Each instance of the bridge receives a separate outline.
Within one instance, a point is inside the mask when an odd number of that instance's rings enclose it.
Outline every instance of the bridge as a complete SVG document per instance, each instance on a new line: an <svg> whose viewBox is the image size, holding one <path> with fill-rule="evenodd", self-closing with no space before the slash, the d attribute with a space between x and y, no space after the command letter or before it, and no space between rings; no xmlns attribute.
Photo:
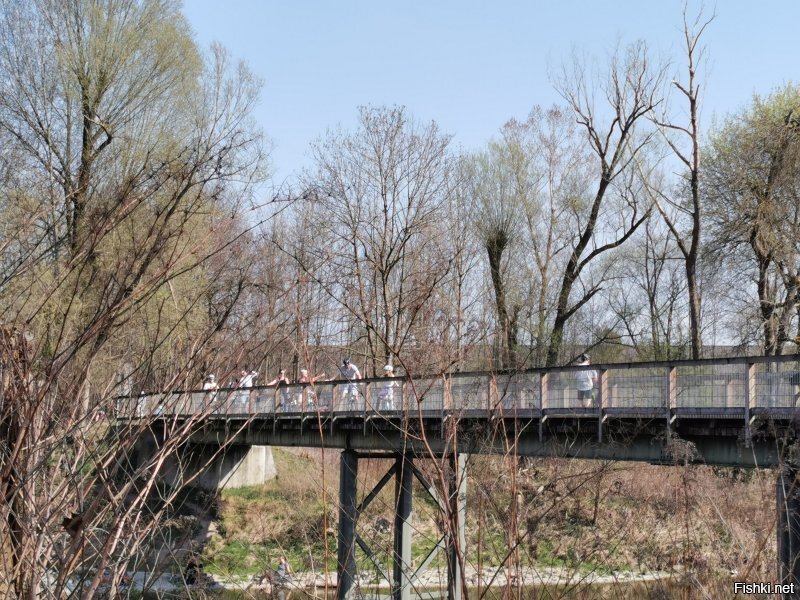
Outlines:
<svg viewBox="0 0 800 600"><path fill-rule="evenodd" d="M796 484L800 454L795 443L800 422L800 355L773 357L742 357L706 360L589 365L507 372L448 373L408 378L383 378L208 391L186 390L121 399L134 416L157 415L156 423L202 415L192 442L212 449L226 443L241 450L229 468L245 462L250 449L275 445L341 449L338 573L338 598L349 598L356 579L355 548L359 547L371 558L374 554L357 532L358 515L390 480L395 479L396 506L393 574L385 573L395 599L409 600L417 574L434 558L430 555L416 571L411 569L410 517L412 505L412 479L416 476L454 526L436 547L448 550L448 597L460 600L462 588L456 549L463 548L466 492L465 455L480 453L513 453L518 456L642 461L661 464L701 463L711 465L753 467L781 467L777 485L779 572L782 583L800 583L800 490ZM360 458L390 458L393 464L377 486L358 504L356 484ZM444 495L426 480L413 461L426 458L447 459L448 479ZM594 397L582 399L576 387L576 376L587 369L597 373Z"/></svg>

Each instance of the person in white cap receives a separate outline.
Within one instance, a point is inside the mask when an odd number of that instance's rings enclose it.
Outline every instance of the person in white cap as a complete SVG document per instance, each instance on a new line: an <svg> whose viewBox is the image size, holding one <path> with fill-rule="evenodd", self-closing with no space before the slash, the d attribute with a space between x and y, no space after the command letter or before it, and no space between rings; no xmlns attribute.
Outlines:
<svg viewBox="0 0 800 600"><path fill-rule="evenodd" d="M378 383L378 405L377 407L379 411L385 410L389 411L396 410L394 390L400 387L400 383L394 379L389 379ZM385 379L386 378L394 378L394 367L390 364L386 364L383 370Z"/></svg>
<svg viewBox="0 0 800 600"><path fill-rule="evenodd" d="M219 386L217 382L214 374L208 374L204 380L202 389L207 392L206 393L203 398L203 409L205 409L216 401Z"/></svg>

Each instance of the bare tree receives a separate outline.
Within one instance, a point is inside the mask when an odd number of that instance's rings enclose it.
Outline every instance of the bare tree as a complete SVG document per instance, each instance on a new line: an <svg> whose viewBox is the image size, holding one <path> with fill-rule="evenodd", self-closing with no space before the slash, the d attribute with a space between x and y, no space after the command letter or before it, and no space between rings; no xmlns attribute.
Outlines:
<svg viewBox="0 0 800 600"><path fill-rule="evenodd" d="M608 103L608 123L604 125L593 101L594 90L590 86L584 66L576 62L571 73L566 70L559 83L559 89L585 131L587 142L595 156L597 184L593 196L582 204L576 201L576 208L582 208L578 230L570 244L569 258L561 278L547 359L547 365L555 365L559 359L566 324L601 288L599 283L585 287L576 299L572 297L582 273L600 257L624 243L646 219L650 206L640 198L641 194L630 178L619 177L631 170L633 161L650 140L652 134L637 134L638 129L660 102L658 92L663 72L651 66L643 42L627 48L623 55L612 58L607 81L600 88Z"/></svg>
<svg viewBox="0 0 800 600"><path fill-rule="evenodd" d="M658 188L651 188L655 205L671 232L684 259L689 307L692 358L697 359L702 357L701 296L698 280L698 262L700 257L702 225L702 203L700 183L700 140L699 117L700 86L697 81L697 70L704 57L703 47L699 45L703 33L714 17L704 19L701 12L691 24L684 6L683 19L683 30L687 64L687 79L685 83L674 80L673 85L687 102L688 124L682 124L663 116L654 119L674 154L678 158L682 168L686 168L685 187L680 189L679 194L688 188L688 202L681 198L673 198ZM688 224L682 231L680 222L686 219ZM667 207L674 209L678 216L671 215Z"/></svg>
<svg viewBox="0 0 800 600"><path fill-rule="evenodd" d="M421 125L410 118L402 108L361 108L358 132L335 132L314 146L317 168L309 187L315 190L314 197L305 204L323 230L317 239L310 241L317 248L315 255L327 257L327 270L323 282L326 290L363 329L367 357L375 374L400 351L414 347L413 324L423 316L435 290L450 271L451 260L442 236L447 235L446 206L452 191L451 173L453 160L448 152L449 137L441 134L435 124Z"/></svg>
<svg viewBox="0 0 800 600"><path fill-rule="evenodd" d="M186 450L186 442L202 416L163 424L171 433L151 459L132 464L136 443L157 419L148 412L136 420L113 398L121 388L150 384L168 390L193 382L201 365L214 362L227 371L235 358L209 357L210 340L238 349L233 339L219 340L238 296L234 293L216 313L204 306L215 279L240 257L233 250L251 225L242 220L237 204L260 175L263 156L258 130L250 129L249 113L258 95L258 82L241 66L232 68L225 52L215 48L204 68L174 4L163 2L88 3L8 3L0 14L0 69L4 96L0 102L0 128L8 144L1 151L4 161L21 156L19 174L0 189L0 212L16 229L3 231L2 243L11 250L0 285L3 325L0 336L0 594L9 598L94 596L109 577L112 597L127 568L156 543L159 524L192 474L170 491L162 486L166 463Z"/></svg>
<svg viewBox="0 0 800 600"><path fill-rule="evenodd" d="M672 237L659 218L652 215L640 231L642 235L631 243L619 262L615 270L620 282L609 299L611 308L618 317L639 357L643 359L668 360L680 356L688 341L681 317L684 309L685 279L681 273L680 262Z"/></svg>

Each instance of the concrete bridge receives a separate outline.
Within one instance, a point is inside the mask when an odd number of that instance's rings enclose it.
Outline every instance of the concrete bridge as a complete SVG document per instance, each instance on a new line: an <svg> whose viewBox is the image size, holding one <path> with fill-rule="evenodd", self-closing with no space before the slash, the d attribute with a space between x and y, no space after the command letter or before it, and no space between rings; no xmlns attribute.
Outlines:
<svg viewBox="0 0 800 600"><path fill-rule="evenodd" d="M782 467L776 488L779 516L778 539L781 582L800 584L800 488L796 482L800 457L795 444L800 417L800 355L776 357L744 357L706 360L593 365L506 372L455 373L410 378L374 379L221 390L217 392L180 391L129 398L127 410L140 416L157 414L163 422L204 413L192 439L200 448L231 444L233 458L212 480L212 485L229 481L237 466L256 475L261 471L257 454L264 445L341 448L338 598L349 597L356 577L354 553L357 545L371 558L373 553L356 531L358 515L387 482L395 479L396 495L394 570L390 577L393 598L410 599L417 571L410 569L411 479L416 476L454 526L436 547L449 551L449 598L461 598L457 548L463 548L464 505L466 494L465 455L514 452L519 456L625 460L667 464L698 463L723 466ZM359 505L356 488L358 460L362 458L391 458L393 467ZM450 458L449 480L446 498L427 482L414 464L414 460ZM575 383L578 372L589 369L597 372L594 398L581 400Z"/></svg>

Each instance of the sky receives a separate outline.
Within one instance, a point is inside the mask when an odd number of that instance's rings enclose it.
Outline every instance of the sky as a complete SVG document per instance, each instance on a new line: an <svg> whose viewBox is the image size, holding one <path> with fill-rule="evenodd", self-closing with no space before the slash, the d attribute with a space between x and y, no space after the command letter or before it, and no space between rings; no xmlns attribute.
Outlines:
<svg viewBox="0 0 800 600"><path fill-rule="evenodd" d="M300 171L313 165L308 145L336 126L354 130L359 105L402 105L419 121L436 121L444 132L452 134L455 147L470 151L480 149L511 118L524 119L534 105L549 106L560 101L550 76L577 51L604 64L617 46L645 39L655 57L673 62L670 77L685 81L685 54L682 29L682 0L487 0L479 2L472 0L184 0L184 11L201 47L218 41L263 80L262 98L254 117L274 144L271 157L274 184L292 181ZM708 62L698 73L703 90L702 121L703 127L747 105L754 94L767 94L775 87L800 80L800 39L795 28L800 14L800 0L719 0L717 4L705 2L704 15L716 14L703 37ZM689 0L689 15L695 15L702 4Z"/></svg>

